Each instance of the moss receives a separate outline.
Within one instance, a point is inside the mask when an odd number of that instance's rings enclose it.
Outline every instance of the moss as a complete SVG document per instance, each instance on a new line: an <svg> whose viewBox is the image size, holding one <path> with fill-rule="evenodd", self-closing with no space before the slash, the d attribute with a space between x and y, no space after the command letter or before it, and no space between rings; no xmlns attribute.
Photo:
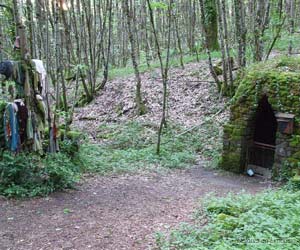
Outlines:
<svg viewBox="0 0 300 250"><path fill-rule="evenodd" d="M59 132L59 136L63 139L66 133L66 138L71 140L74 141L82 139L84 136L82 132L73 130L74 131L67 131L67 134L66 131L64 129L60 129Z"/></svg>
<svg viewBox="0 0 300 250"><path fill-rule="evenodd" d="M290 183L291 186L295 189L299 190L300 188L300 175L298 174L296 175L295 176L291 178Z"/></svg>
<svg viewBox="0 0 300 250"><path fill-rule="evenodd" d="M240 153L238 152L224 152L223 156L220 161L219 166L225 170L226 170L238 173L241 171L240 162Z"/></svg>
<svg viewBox="0 0 300 250"><path fill-rule="evenodd" d="M295 134L297 135L293 135L290 141L290 146L293 147L299 147L300 145L300 135Z"/></svg>
<svg viewBox="0 0 300 250"><path fill-rule="evenodd" d="M300 147L300 130L299 126L300 120L300 58L281 57L267 62L255 64L240 72L234 85L237 86L230 109L230 121L224 127L224 136L232 146L224 148L223 157L219 165L224 169L237 172L241 169L240 162L242 155L239 155L240 150L239 146L232 148L237 142L242 140L246 133L248 133L247 126L253 120L259 101L264 95L268 95L268 100L275 112L291 113L296 114L294 135L290 141L290 145L296 152ZM290 172L296 165L300 165L300 152L299 155L293 155L287 160L286 165L281 168L286 172Z"/></svg>

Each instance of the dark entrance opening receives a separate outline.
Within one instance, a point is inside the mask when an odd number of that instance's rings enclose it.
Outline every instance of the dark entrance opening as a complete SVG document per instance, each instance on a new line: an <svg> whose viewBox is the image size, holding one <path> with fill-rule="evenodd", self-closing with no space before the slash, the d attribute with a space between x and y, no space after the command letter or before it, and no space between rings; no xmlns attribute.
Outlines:
<svg viewBox="0 0 300 250"><path fill-rule="evenodd" d="M254 135L254 141L259 143L276 146L275 145L276 141L277 121L273 110L271 106L268 101L268 97L265 95L261 100L259 103L256 115L256 117Z"/></svg>
<svg viewBox="0 0 300 250"><path fill-rule="evenodd" d="M248 165L251 165L259 167L271 169L274 163L274 159L276 140L277 124L277 120L274 113L272 107L268 101L268 97L265 95L260 101L257 109L254 127L254 132L253 139L249 145L248 156Z"/></svg>

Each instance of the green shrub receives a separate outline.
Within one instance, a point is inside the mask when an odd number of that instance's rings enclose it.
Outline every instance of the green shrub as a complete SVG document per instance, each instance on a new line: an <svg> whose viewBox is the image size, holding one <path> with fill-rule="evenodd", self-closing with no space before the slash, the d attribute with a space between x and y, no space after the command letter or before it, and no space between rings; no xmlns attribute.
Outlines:
<svg viewBox="0 0 300 250"><path fill-rule="evenodd" d="M80 146L80 145L79 141L75 140L66 139L62 141L60 141L59 145L60 151L62 154L66 154L68 156L72 158L75 157L79 150Z"/></svg>
<svg viewBox="0 0 300 250"><path fill-rule="evenodd" d="M294 250L299 249L300 239L300 192L292 192L285 190L280 190L276 191L270 191L254 196L245 194L237 195L230 195L224 198L211 198L206 201L203 208L199 214L208 219L208 223L204 226L188 225L184 225L179 229L172 231L169 237L165 237L160 233L157 238L157 244L159 249L169 250L170 249L174 250L178 249L185 250L199 249L204 250L208 249L215 250L283 250Z"/></svg>
<svg viewBox="0 0 300 250"><path fill-rule="evenodd" d="M61 153L55 154L50 154L43 158L34 154L25 154L23 153L16 155L4 151L0 159L0 194L10 197L30 197L40 195L46 195L54 191L72 187L74 183L78 180L78 168L66 155Z"/></svg>

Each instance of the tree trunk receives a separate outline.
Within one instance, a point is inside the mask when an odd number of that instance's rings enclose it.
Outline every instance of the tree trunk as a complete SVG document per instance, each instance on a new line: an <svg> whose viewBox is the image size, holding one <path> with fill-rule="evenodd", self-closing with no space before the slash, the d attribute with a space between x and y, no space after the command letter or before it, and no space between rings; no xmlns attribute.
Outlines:
<svg viewBox="0 0 300 250"><path fill-rule="evenodd" d="M123 0L123 9L125 13L127 21L127 26L129 39L131 47L131 54L132 62L134 69L136 81L136 95L135 100L137 108L137 115L141 115L145 114L145 107L142 99L141 88L141 79L137 61L136 54L136 45L133 34L132 29L132 21L133 23L132 11L130 11L128 2L127 0Z"/></svg>
<svg viewBox="0 0 300 250"><path fill-rule="evenodd" d="M200 4L201 17L203 33L204 33L203 38L204 36L204 46L206 50L206 52L208 56L209 69L211 74L215 81L218 89L220 92L221 88L221 84L215 71L213 67L209 43L207 28L205 20L205 15L204 0L199 0Z"/></svg>
<svg viewBox="0 0 300 250"><path fill-rule="evenodd" d="M209 50L217 50L219 49L218 38L218 22L217 11L216 0L204 0L203 3L204 13L203 20L205 20L203 24L205 26L206 32L206 37L207 43L206 45Z"/></svg>

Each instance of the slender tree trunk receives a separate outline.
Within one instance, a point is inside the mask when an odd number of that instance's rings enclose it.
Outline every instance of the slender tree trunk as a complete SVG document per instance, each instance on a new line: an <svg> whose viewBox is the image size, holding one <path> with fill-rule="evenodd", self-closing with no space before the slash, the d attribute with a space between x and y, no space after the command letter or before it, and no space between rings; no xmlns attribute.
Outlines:
<svg viewBox="0 0 300 250"><path fill-rule="evenodd" d="M163 84L163 105L162 116L158 133L157 149L156 151L158 155L160 154L161 140L162 133L163 129L163 127L167 125L166 120L167 98L167 91L168 77L169 63L171 35L172 12L172 8L173 0L169 0L168 11L168 28L167 49L167 53L166 62L165 66L164 66L159 43L157 33L155 26L153 12L151 5L150 0L147 0L149 11L150 17L150 21L152 28L158 56L160 64L161 73Z"/></svg>
<svg viewBox="0 0 300 250"><path fill-rule="evenodd" d="M209 41L207 35L207 28L205 20L205 11L204 4L203 0L199 0L200 4L201 17L202 23L202 27L204 35L203 34L204 40L204 46L206 50L206 52L208 56L209 69L211 74L215 81L218 89L220 92L221 88L221 84L215 71L213 67L212 59L210 50Z"/></svg>
<svg viewBox="0 0 300 250"><path fill-rule="evenodd" d="M112 6L112 1L114 0L108 0L108 4L109 8L108 7L109 15L109 22L108 27L109 25L108 32L108 42L106 58L104 67L103 78L102 82L99 88L102 89L104 88L106 83L107 83L108 77L109 64L111 51L111 42L113 25ZM103 53L104 55L104 50Z"/></svg>
<svg viewBox="0 0 300 250"><path fill-rule="evenodd" d="M295 0L290 0L289 5L289 31L290 39L289 43L288 54L290 55L292 54L293 46L293 37L295 30Z"/></svg>
<svg viewBox="0 0 300 250"><path fill-rule="evenodd" d="M228 68L229 78L230 84L232 87L233 81L233 76L232 71L233 67L232 62L233 64L232 59L230 53L228 37L229 37L228 32L227 20L226 15L226 4L225 0L221 0L222 6L222 18L224 29L224 42L226 54L227 55L226 60L226 65Z"/></svg>
<svg viewBox="0 0 300 250"><path fill-rule="evenodd" d="M235 23L236 33L238 44L238 63L239 67L245 67L246 65L246 30L244 12L244 5L242 0L234 0L235 12Z"/></svg>
<svg viewBox="0 0 300 250"><path fill-rule="evenodd" d="M223 26L222 15L224 15L224 13L222 13L221 3L220 0L218 0L217 4L218 8L218 12L219 28L220 42L222 57L222 64L223 82L223 89L226 89L228 85L227 70L227 65L226 61L227 61L226 57L226 53L224 41L224 33Z"/></svg>
<svg viewBox="0 0 300 250"><path fill-rule="evenodd" d="M179 51L180 55L180 64L182 68L183 69L184 69L183 54L182 46L181 43L181 39L180 37L178 23L177 16L175 13L174 17L174 21L176 33L176 35L178 46Z"/></svg>
<svg viewBox="0 0 300 250"><path fill-rule="evenodd" d="M129 5L127 0L123 0L123 9L125 13L127 21L127 26L129 39L131 47L131 54L132 62L134 69L136 81L136 95L135 100L137 108L137 114L142 116L145 112L145 107L142 99L141 88L141 79L137 61L136 54L136 45L133 34L132 29L132 22L133 20L132 13L129 8Z"/></svg>
<svg viewBox="0 0 300 250"><path fill-rule="evenodd" d="M205 26L206 34L206 38L207 42L205 46L207 46L208 49L213 50L217 50L219 49L218 40L218 24L217 11L216 0L202 0L205 16L204 15L202 19L206 21L202 24Z"/></svg>

